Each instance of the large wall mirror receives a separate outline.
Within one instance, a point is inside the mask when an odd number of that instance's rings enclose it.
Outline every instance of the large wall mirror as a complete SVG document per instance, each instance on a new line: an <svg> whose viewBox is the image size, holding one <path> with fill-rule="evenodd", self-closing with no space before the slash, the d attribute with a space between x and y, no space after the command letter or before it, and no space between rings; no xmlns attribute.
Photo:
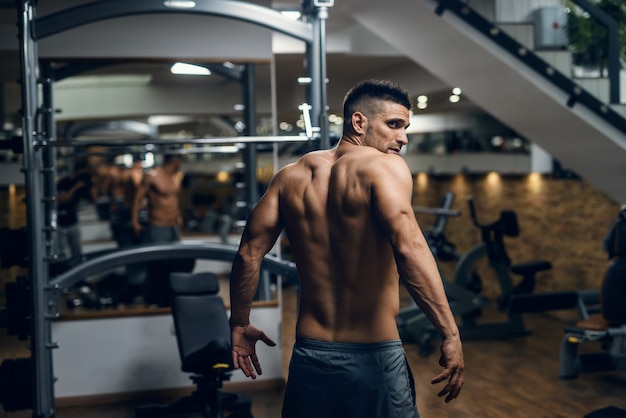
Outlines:
<svg viewBox="0 0 626 418"><path fill-rule="evenodd" d="M175 204L180 214L180 241L190 243L215 242L236 245L246 217L245 188L254 187L258 196L262 194L276 167L311 149L312 145L305 142L243 144L234 142L232 138L247 135L268 136L297 135L305 130L298 119L290 126L278 126L273 95L273 63L268 61L248 62L183 62L175 60L125 60L107 61L74 59L70 61L48 60L42 65L60 78L53 83L56 138L63 146L54 147L57 184L58 221L60 229L56 242L59 260L51 264L51 277L60 274L80 262L103 253L151 243L132 228L132 206L143 177L154 175L172 158L181 160L179 170L174 177L177 183ZM119 268L85 279L66 291L64 308L67 314L107 310L122 310L168 306L167 271L215 271L225 282L221 287L226 297L229 263L209 260L183 260L179 262L140 263ZM138 210L138 218L142 225L150 222L150 210L165 210L160 194L164 190L150 190ZM278 278L265 273L256 299L260 301L275 300ZM250 185L245 182L245 148L255 147L256 184ZM247 128L246 106L254 106L253 129ZM247 83L237 78L237 73L250 75Z"/></svg>

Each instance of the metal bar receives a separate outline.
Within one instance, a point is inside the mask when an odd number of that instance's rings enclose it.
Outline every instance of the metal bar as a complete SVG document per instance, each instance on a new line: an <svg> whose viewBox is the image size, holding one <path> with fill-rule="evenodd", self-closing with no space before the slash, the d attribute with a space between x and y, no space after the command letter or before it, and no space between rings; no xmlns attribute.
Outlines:
<svg viewBox="0 0 626 418"><path fill-rule="evenodd" d="M305 136L243 136L241 137L226 137L204 138L192 138L148 139L107 139L85 140L58 140L46 145L56 147L79 147L102 146L117 146L140 145L174 145L197 144L208 144L212 145L225 144L267 143L296 142L304 142L313 139Z"/></svg>
<svg viewBox="0 0 626 418"><path fill-rule="evenodd" d="M178 149L173 151L167 152L169 154L185 155L210 153L213 154L234 154L239 153L242 149L241 147L234 145L226 145L224 146L217 146L199 147Z"/></svg>
<svg viewBox="0 0 626 418"><path fill-rule="evenodd" d="M54 81L58 81L87 72L104 68L111 66L120 65L128 61L98 60L100 61L78 62L70 63L54 69L51 71L54 77ZM41 60L42 64L49 65L52 69L53 61Z"/></svg>
<svg viewBox="0 0 626 418"><path fill-rule="evenodd" d="M320 93L326 82L322 83L320 62L321 48L321 23L318 17L318 9L313 5L311 0L306 0L303 5L305 15L313 26L314 39L311 43L306 45L306 55L305 68L306 74L311 80L308 86L307 94L307 101L310 106L310 115L313 123L319 123L322 111L322 96ZM319 135L319 132L313 132L314 135Z"/></svg>
<svg viewBox="0 0 626 418"><path fill-rule="evenodd" d="M116 60L104 60L71 62L54 69L54 80L59 81L74 76L88 72L114 66L123 65L131 63L144 62L143 60L118 59ZM240 82L242 77L240 66L238 65L227 66L226 64L215 64L208 63L204 64L195 64L208 68L210 71L230 80ZM53 61L41 60L47 63L53 64ZM152 61L144 61L150 63L155 63Z"/></svg>
<svg viewBox="0 0 626 418"><path fill-rule="evenodd" d="M319 23L317 27L318 31L316 35L319 39L319 54L316 63L319 68L319 90L320 110L318 122L320 129L320 145L322 149L330 149L329 124L327 108L327 92L326 88L327 84L326 59L326 21L328 18L328 7L322 6L318 8L317 20Z"/></svg>
<svg viewBox="0 0 626 418"><path fill-rule="evenodd" d="M195 64L207 67L210 71L220 75L232 81L236 81L241 83L243 78L243 69L241 65L237 65L227 66L225 62L225 64Z"/></svg>
<svg viewBox="0 0 626 418"><path fill-rule="evenodd" d="M438 208L424 207L414 206L413 208L414 212L419 213L430 214L449 217L450 216L460 216L461 212L457 210L448 209L444 208Z"/></svg>
<svg viewBox="0 0 626 418"><path fill-rule="evenodd" d="M37 201L42 195L40 160L35 147L36 123L38 104L37 71L37 57L36 44L32 37L33 23L35 12L34 1L25 0L17 2L18 12L19 44L22 107L22 123L24 147L23 170L25 175L27 220L29 245L29 274L31 290L32 317L31 324L31 357L33 362L32 375L33 405L33 417L54 417L54 394L51 350L49 346L51 333L50 322L46 319L50 309L48 295L46 291L48 277L47 266L44 261L46 254L43 237L44 233L44 226L41 202Z"/></svg>
<svg viewBox="0 0 626 418"><path fill-rule="evenodd" d="M65 289L88 277L119 267L134 263L170 259L208 259L232 262L239 246L208 242L200 244L190 244L180 243L136 246L132 248L110 252L103 255L84 262L56 277L49 282L53 288ZM289 277L295 277L297 273L295 264L290 261L281 259L273 255L266 255L262 262L262 268L274 273Z"/></svg>
<svg viewBox="0 0 626 418"><path fill-rule="evenodd" d="M244 176L246 187L246 204L245 213L243 213L241 219L246 219L249 214L258 200L257 179L257 151L255 143L247 143L244 152ZM254 64L246 64L244 69L243 84L243 97L245 106L244 115L244 121L247 136L256 134L256 92L255 69Z"/></svg>
<svg viewBox="0 0 626 418"><path fill-rule="evenodd" d="M86 4L57 12L37 19L34 33L37 40L74 28L98 21L120 17L145 14L172 13L203 14L235 19L259 25L290 36L308 43L312 42L313 34L311 25L285 17L278 11L265 7L249 3L229 0L196 0L192 8L168 7L164 1L156 2L152 0L106 0Z"/></svg>
<svg viewBox="0 0 626 418"><path fill-rule="evenodd" d="M57 233L56 229L57 225L56 176L56 153L53 148L47 147L42 150L43 170L43 181L44 223L46 232L45 236L46 242L46 253L48 257L55 257L58 248L57 241ZM42 128L43 142L48 143L56 139L56 125L54 117L53 98L53 83L54 85L53 69L51 63L42 64L42 88L43 124Z"/></svg>

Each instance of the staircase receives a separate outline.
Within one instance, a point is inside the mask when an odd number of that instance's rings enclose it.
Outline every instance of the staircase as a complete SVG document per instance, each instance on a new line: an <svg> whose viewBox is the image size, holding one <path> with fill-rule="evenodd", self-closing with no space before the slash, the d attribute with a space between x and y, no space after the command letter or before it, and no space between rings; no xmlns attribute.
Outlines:
<svg viewBox="0 0 626 418"><path fill-rule="evenodd" d="M565 167L572 170L617 202L626 203L626 112L623 105L608 105L608 85L606 80L571 80L570 57L567 51L545 51L533 53L533 26L528 23L511 22L491 23L496 16L494 0L475 0L462 2L454 0L341 0L335 7L342 8L362 25L451 86L460 86L472 101L489 113L547 151ZM539 0L515 0L515 6L526 4L543 3ZM494 38L514 46L513 53L502 47ZM527 65L530 60L535 69Z"/></svg>

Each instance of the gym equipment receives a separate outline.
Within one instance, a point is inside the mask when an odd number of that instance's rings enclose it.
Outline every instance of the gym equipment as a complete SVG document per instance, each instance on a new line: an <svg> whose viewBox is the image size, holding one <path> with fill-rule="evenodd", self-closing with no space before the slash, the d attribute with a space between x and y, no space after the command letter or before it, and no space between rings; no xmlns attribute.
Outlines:
<svg viewBox="0 0 626 418"><path fill-rule="evenodd" d="M9 268L13 266L27 267L28 263L27 255L28 241L27 243L28 236L26 228L17 229L5 228L4 227L0 229L0 268Z"/></svg>
<svg viewBox="0 0 626 418"><path fill-rule="evenodd" d="M49 320L58 317L58 297L60 292L84 281L85 278L136 262L148 262L149 261L211 259L231 262L237 250L237 246L212 243L194 244L175 243L168 245L148 245L122 250L105 250L87 258L85 262L53 278L47 288L51 296L46 318ZM25 359L6 359L0 367L0 403L7 412L34 408L37 392L32 390L34 386L33 376L34 358ZM32 314L33 310L30 305L31 283L25 278L21 277L15 282L7 282L7 306L4 313L8 334L24 339L30 336L33 324ZM297 275L295 264L272 255L265 255L261 269L293 280ZM90 288L84 288L85 293L76 298L81 300L77 303L91 303L90 307L102 308L110 306L116 302L111 295L94 296ZM55 348L57 343L51 343L48 349ZM72 298L70 304L76 301Z"/></svg>
<svg viewBox="0 0 626 418"><path fill-rule="evenodd" d="M32 408L33 398L31 389L32 383L32 368L33 366L31 358L18 358L16 359L4 359L0 365L0 403L4 412L13 412Z"/></svg>
<svg viewBox="0 0 626 418"><path fill-rule="evenodd" d="M505 337L527 335L521 315L508 309L509 302L512 295L527 294L534 292L537 272L552 269L551 263L546 260L532 260L512 265L505 246L504 236L515 237L519 236L519 228L516 212L509 210L501 210L499 219L490 224L481 224L478 220L473 198L469 197L468 202L472 222L481 232L482 243L474 247L460 258L454 274L454 282L459 286L471 286L476 276L473 274L475 263L487 256L490 268L496 273L500 290L500 294L497 299L497 305L500 311L507 312L508 319L502 322L476 324L473 318L465 318L462 334L465 338L496 337ZM511 273L522 276L522 280L517 285L513 284Z"/></svg>
<svg viewBox="0 0 626 418"><path fill-rule="evenodd" d="M559 378L564 379L576 379L580 373L599 372L614 370L626 370L626 321L610 322L605 316L604 303L601 313L591 314L586 308L585 293L580 293L578 305L580 313L583 319L572 326L565 327L565 334L561 344L560 355L560 367ZM578 354L579 344L595 342L600 345L601 351L592 353ZM607 279L611 280L615 279L624 280L624 265L621 269L622 277L611 277L611 266L607 272L603 289L607 289ZM599 292L595 292L596 300L599 300Z"/></svg>
<svg viewBox="0 0 626 418"><path fill-rule="evenodd" d="M577 309L582 318L575 325L565 327L560 353L560 379L572 379L578 377L579 373L615 370L626 370L626 310L623 303L623 297L626 293L626 207L623 207L602 244L609 255L610 262L602 281L600 289L512 295L508 308L509 312L519 313L528 312L541 312L551 310ZM595 353L578 354L578 345L589 342L597 342L603 351Z"/></svg>
<svg viewBox="0 0 626 418"><path fill-rule="evenodd" d="M424 232L424 236L436 260L441 261L449 261L456 260L460 257L453 244L446 239L444 232L449 216L459 216L461 212L450 210L454 201L454 195L451 191L444 195L439 208L434 209L417 207L413 209L417 212L435 214L437 215L436 221ZM426 356L432 353L432 341L436 338L436 334L429 321L413 301L411 305L400 310L397 321L401 339L405 342L412 342L418 344L420 354ZM442 273L441 275L452 313L456 316L475 315L487 303L486 299L465 288L445 279Z"/></svg>
<svg viewBox="0 0 626 418"><path fill-rule="evenodd" d="M193 3L193 7L181 7L180 2L155 2L147 0L129 2L124 0L97 1L66 9L37 18L37 2L33 0L20 0L16 2L20 67L23 145L23 170L25 178L29 252L29 271L32 290L32 321L31 350L33 358L33 416L48 418L54 416L54 381L51 350L55 345L51 339L50 319L54 318L56 307L54 297L55 286L79 281L84 269L78 267L49 280L47 263L52 257L46 244L53 240L54 190L53 184L55 163L51 145L55 143L54 104L52 98L54 71L49 65L39 69L38 41L76 27L112 18L151 14L189 14L213 16L238 20L257 25L282 33L305 43L305 73L312 78L307 88L312 113L311 119L320 125L314 130L322 148L329 148L329 129L326 114L326 20L329 14L328 3L303 2L303 20L295 21L284 16L277 10L241 1L217 0ZM245 126L254 127L253 101L247 101L246 112L250 117ZM255 174L254 159L249 158L248 171ZM269 137L262 140L269 142L280 141L279 137ZM251 157L255 149L251 145L245 154ZM133 260L129 255L126 263L150 260ZM92 262L89 268L104 269ZM245 137L230 139L244 143ZM193 257L186 252L180 258Z"/></svg>
<svg viewBox="0 0 626 418"><path fill-rule="evenodd" d="M452 283L444 278L443 283L453 314L462 319L459 328L463 339L492 338L505 338L528 335L520 312L509 309L511 296L534 292L536 272L551 269L551 263L545 260L533 260L513 265L507 253L504 240L505 236L516 237L520 234L516 213L508 210L501 211L499 219L489 224L481 224L478 220L473 198L467 200L473 224L480 229L482 242L461 256L457 254L452 244L443 237L444 214L440 214L435 227L428 232L427 239L436 257L443 255L445 260L458 259ZM401 335L403 341L412 341L418 343L422 356L432 353L432 343L438 336L428 320L415 306L401 311L399 317L404 329ZM482 281L475 271L476 263L485 258L489 261L489 266L496 274L500 291L497 301L498 309L506 313L506 320L480 323L476 320L481 314L481 309L491 302L481 294ZM452 196L445 196L442 205L442 209L449 209L452 203ZM522 280L517 285L513 284L511 273L522 276Z"/></svg>
<svg viewBox="0 0 626 418"><path fill-rule="evenodd" d="M622 207L617 218L611 227L604 241L604 248L609 255L610 262L602 281L600 289L592 294L596 297L595 301L596 312L592 314L588 308L589 304L584 298L585 293L578 291L579 297L578 309L583 319L579 321L572 327L566 327L560 353L560 379L567 379L576 378L581 372L596 372L612 370L626 370L626 310L624 306L623 299L626 294L626 207ZM595 353L578 354L579 345L588 342L599 342L603 351Z"/></svg>
<svg viewBox="0 0 626 418"><path fill-rule="evenodd" d="M486 256L492 269L496 272L501 292L497 302L500 310L504 311L508 310L509 299L512 295L533 293L535 286L535 277L537 272L552 269L551 263L546 260L533 260L513 265L508 255L504 241L504 236L519 237L519 227L516 212L509 210L501 211L499 219L491 224L481 224L478 220L473 199L471 196L468 200L468 204L473 224L481 231L482 243L474 247L461 257L454 274L454 280L457 285L464 286L472 281L472 272L476 262ZM510 273L522 276L522 281L514 286Z"/></svg>
<svg viewBox="0 0 626 418"><path fill-rule="evenodd" d="M153 418L179 416L183 414L202 413L203 417L218 418L223 417L223 411L228 410L231 418L253 418L250 412L251 402L249 398L232 393L222 392L222 383L228 380L233 369L230 342L230 327L222 298L218 295L219 287L217 275L207 272L193 274L187 273L173 273L170 277L170 284L173 291L172 304L172 313L181 363L182 372L192 373L190 378L197 388L192 394L168 405L142 405L135 409L135 418Z"/></svg>
<svg viewBox="0 0 626 418"><path fill-rule="evenodd" d="M585 415L583 418L620 418L626 417L626 410L613 406L609 406L594 411L590 413Z"/></svg>
<svg viewBox="0 0 626 418"><path fill-rule="evenodd" d="M29 297L30 287L26 277L20 276L13 282L7 282L5 285L5 298L6 302L4 312L7 334L17 336L19 340L27 340L31 331L30 313L32 309Z"/></svg>

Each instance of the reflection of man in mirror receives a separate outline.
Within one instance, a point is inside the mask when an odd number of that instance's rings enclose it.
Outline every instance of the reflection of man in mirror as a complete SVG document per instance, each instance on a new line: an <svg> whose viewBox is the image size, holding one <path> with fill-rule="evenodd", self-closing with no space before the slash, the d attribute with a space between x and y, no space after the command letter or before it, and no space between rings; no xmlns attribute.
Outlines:
<svg viewBox="0 0 626 418"><path fill-rule="evenodd" d="M142 243L157 243L178 241L180 237L179 229L182 224L182 218L180 212L178 195L181 187L182 174L180 170L182 159L180 155L167 154L164 158L162 165L151 170L144 177L134 197L132 209L132 224L134 232L137 236L142 235ZM139 221L139 214L144 198L147 202L148 208L148 225L144 228Z"/></svg>
<svg viewBox="0 0 626 418"><path fill-rule="evenodd" d="M83 160L75 163L73 174L60 179L57 184L57 221L61 235L61 239L65 240L70 253L68 263L70 267L79 264L82 259L81 237L78 222L78 210L81 199L91 200L92 177L87 164Z"/></svg>
<svg viewBox="0 0 626 418"><path fill-rule="evenodd" d="M180 170L182 159L180 155L166 155L161 166L153 169L145 174L134 199L132 215L133 229L137 236L141 235L143 244L172 243L180 240L179 230L182 225L182 219L179 207L179 193L183 176ZM190 272L193 268L195 260L155 260L149 263L147 267L146 283L144 287L144 300L147 305L169 306L171 297L171 289L169 285L169 276L172 271ZM145 198L148 209L148 223L142 225L139 221L139 212Z"/></svg>
<svg viewBox="0 0 626 418"><path fill-rule="evenodd" d="M118 167L116 171L112 174L110 181L110 187L108 193L111 198L110 210L111 214L110 218L112 234L120 248L141 244L139 238L133 231L132 218L132 209L136 195L143 177L143 170L142 161L138 156L134 156L131 168L123 167Z"/></svg>
<svg viewBox="0 0 626 418"><path fill-rule="evenodd" d="M135 196L143 178L143 160L138 156L134 156L131 167L121 166L112 172L108 194L111 200L110 209L110 224L112 235L120 249L141 245L141 239L133 232L132 211ZM140 293L146 277L146 267L144 263L127 264L125 271L126 275L127 291L120 300L126 303L132 302Z"/></svg>

